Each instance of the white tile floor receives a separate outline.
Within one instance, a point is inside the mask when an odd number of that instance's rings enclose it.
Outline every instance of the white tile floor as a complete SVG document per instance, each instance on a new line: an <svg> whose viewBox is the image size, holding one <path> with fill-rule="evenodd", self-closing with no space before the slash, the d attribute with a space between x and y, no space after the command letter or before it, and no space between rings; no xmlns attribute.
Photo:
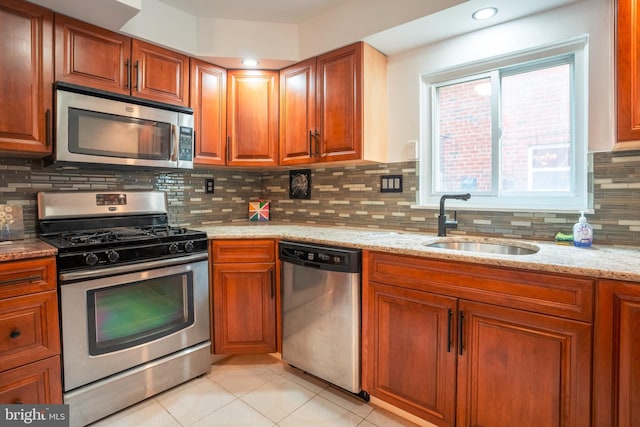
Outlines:
<svg viewBox="0 0 640 427"><path fill-rule="evenodd" d="M174 388L93 424L94 427L184 427L188 426L201 427L226 426L243 427L297 427L316 426L339 427L344 426L381 427L414 426L414 424L383 409L375 407L285 364L270 355L244 355L227 358L213 365L210 373Z"/></svg>

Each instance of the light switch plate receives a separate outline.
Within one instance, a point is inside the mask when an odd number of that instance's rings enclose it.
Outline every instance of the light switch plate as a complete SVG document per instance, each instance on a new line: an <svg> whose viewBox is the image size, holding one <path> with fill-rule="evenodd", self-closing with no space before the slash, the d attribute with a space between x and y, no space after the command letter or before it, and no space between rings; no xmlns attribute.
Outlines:
<svg viewBox="0 0 640 427"><path fill-rule="evenodd" d="M385 175L381 177L380 188L380 192L402 192L403 190L402 179L402 175Z"/></svg>

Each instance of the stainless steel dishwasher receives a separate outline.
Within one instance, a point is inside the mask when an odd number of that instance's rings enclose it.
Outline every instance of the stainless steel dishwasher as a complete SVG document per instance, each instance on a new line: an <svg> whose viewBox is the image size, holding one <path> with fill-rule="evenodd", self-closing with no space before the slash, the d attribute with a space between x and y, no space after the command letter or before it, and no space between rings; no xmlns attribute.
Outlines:
<svg viewBox="0 0 640 427"><path fill-rule="evenodd" d="M360 250L287 242L279 242L279 257L281 261L282 323L283 334L282 357L285 362L368 400L368 394L361 390L361 368L360 353L361 331L361 254Z"/></svg>

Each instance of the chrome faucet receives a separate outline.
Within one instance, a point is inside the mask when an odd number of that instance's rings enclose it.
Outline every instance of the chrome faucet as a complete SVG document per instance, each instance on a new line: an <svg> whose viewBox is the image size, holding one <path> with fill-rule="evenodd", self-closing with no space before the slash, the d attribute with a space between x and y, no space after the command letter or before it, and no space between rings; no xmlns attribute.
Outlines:
<svg viewBox="0 0 640 427"><path fill-rule="evenodd" d="M451 221L447 221L447 218L445 214L445 199L454 199L467 201L472 196L468 193L464 194L445 194L441 196L440 203L440 209L438 219L438 236L446 236L446 230L449 228L453 229L457 229L458 224L457 219L457 213L458 212L454 211L454 219Z"/></svg>

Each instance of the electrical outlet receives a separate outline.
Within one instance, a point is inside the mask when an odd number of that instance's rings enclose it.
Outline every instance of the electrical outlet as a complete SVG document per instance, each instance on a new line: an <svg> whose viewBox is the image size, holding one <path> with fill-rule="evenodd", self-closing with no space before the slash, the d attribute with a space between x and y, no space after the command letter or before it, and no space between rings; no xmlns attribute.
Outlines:
<svg viewBox="0 0 640 427"><path fill-rule="evenodd" d="M214 194L214 179L205 179L205 193L210 194Z"/></svg>

